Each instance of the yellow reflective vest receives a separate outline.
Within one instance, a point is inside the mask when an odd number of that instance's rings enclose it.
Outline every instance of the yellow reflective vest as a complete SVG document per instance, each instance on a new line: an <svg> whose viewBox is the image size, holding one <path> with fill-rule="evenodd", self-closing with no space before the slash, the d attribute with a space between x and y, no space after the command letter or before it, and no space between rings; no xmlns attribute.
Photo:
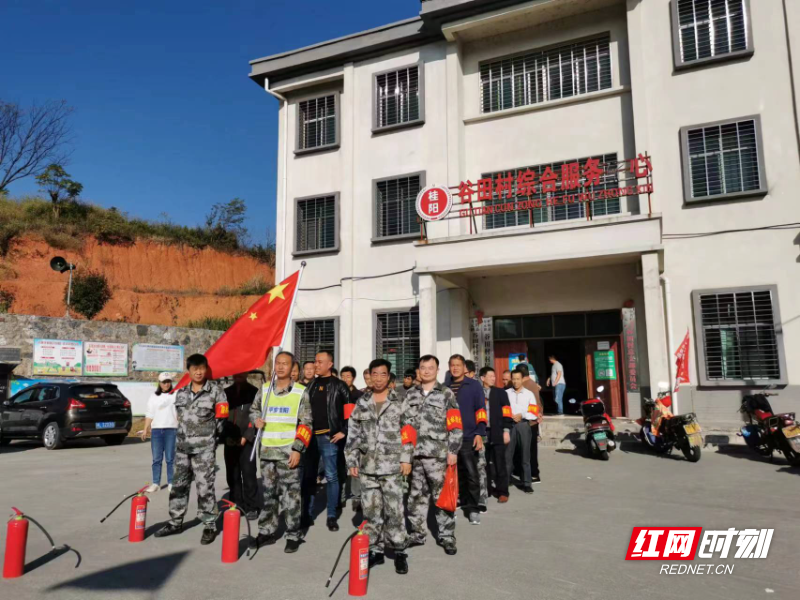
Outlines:
<svg viewBox="0 0 800 600"><path fill-rule="evenodd" d="M262 446L269 448L279 448L291 446L296 438L300 404L306 388L296 382L289 393L279 396L272 391L269 397L266 415L264 419L265 423L261 440ZM267 390L263 389L261 406L262 410L267 399Z"/></svg>

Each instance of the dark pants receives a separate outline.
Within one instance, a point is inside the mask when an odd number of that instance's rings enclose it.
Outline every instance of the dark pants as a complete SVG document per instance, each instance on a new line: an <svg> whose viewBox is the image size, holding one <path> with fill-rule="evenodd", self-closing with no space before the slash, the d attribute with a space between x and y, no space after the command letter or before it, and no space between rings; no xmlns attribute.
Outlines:
<svg viewBox="0 0 800 600"><path fill-rule="evenodd" d="M224 446L224 457L226 468L226 477L230 492L230 500L241 507L245 514L259 509L257 478L257 468L255 460L250 460L253 444L248 442L243 446Z"/></svg>
<svg viewBox="0 0 800 600"><path fill-rule="evenodd" d="M540 478L538 460L538 450L539 424L537 423L531 426L530 456L531 477Z"/></svg>
<svg viewBox="0 0 800 600"><path fill-rule="evenodd" d="M479 503L480 493L480 484L477 466L478 452L474 450L472 443L467 443L466 438L458 453L458 467L459 493L461 501L461 506L467 514L477 511Z"/></svg>
<svg viewBox="0 0 800 600"><path fill-rule="evenodd" d="M509 478L506 463L506 451L505 444L501 442L499 443L489 443L486 447L487 469L487 478L489 482L489 490L490 494L495 494L499 496L509 496ZM492 482L495 482L492 488Z"/></svg>

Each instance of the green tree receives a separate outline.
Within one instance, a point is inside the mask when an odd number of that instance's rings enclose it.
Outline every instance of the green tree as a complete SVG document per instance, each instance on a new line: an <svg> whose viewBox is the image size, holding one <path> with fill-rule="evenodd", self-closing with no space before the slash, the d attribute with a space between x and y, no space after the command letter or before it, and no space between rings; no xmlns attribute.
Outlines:
<svg viewBox="0 0 800 600"><path fill-rule="evenodd" d="M113 295L105 275L94 271L76 271L73 276L72 291L70 306L76 312L91 320L101 311ZM65 290L65 301L66 303L67 290Z"/></svg>
<svg viewBox="0 0 800 600"><path fill-rule="evenodd" d="M246 244L247 234L245 223L247 209L244 200L235 198L226 203L218 203L213 206L206 218L205 227L209 234L212 246L236 250Z"/></svg>
<svg viewBox="0 0 800 600"><path fill-rule="evenodd" d="M58 218L62 202L66 200L75 201L83 190L83 185L71 179L69 174L58 164L51 164L40 174L35 177L41 187L42 191L48 194L53 204L54 217Z"/></svg>

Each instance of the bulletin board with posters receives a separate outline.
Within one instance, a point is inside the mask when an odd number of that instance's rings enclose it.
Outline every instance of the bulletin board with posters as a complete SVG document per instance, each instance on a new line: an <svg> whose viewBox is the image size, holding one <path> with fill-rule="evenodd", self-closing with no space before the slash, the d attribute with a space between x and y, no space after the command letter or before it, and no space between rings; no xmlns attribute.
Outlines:
<svg viewBox="0 0 800 600"><path fill-rule="evenodd" d="M34 339L32 375L57 376L79 376L83 374L83 345L81 341L68 340Z"/></svg>
<svg viewBox="0 0 800 600"><path fill-rule="evenodd" d="M128 345L123 343L94 342L86 341L83 349L84 363L84 375L88 376L109 377L124 377L128 375Z"/></svg>
<svg viewBox="0 0 800 600"><path fill-rule="evenodd" d="M132 354L132 366L134 371L167 372L183 372L185 368L184 365L184 350L183 346L151 344L134 344Z"/></svg>

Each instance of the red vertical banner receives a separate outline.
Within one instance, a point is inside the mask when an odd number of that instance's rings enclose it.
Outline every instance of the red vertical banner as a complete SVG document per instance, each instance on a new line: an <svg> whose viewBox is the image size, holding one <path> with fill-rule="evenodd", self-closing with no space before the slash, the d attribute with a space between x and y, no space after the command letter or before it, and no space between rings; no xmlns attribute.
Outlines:
<svg viewBox="0 0 800 600"><path fill-rule="evenodd" d="M688 328L684 339L675 353L676 363L676 371L674 392L678 392L681 383L690 384L689 373L689 348L690 340Z"/></svg>

